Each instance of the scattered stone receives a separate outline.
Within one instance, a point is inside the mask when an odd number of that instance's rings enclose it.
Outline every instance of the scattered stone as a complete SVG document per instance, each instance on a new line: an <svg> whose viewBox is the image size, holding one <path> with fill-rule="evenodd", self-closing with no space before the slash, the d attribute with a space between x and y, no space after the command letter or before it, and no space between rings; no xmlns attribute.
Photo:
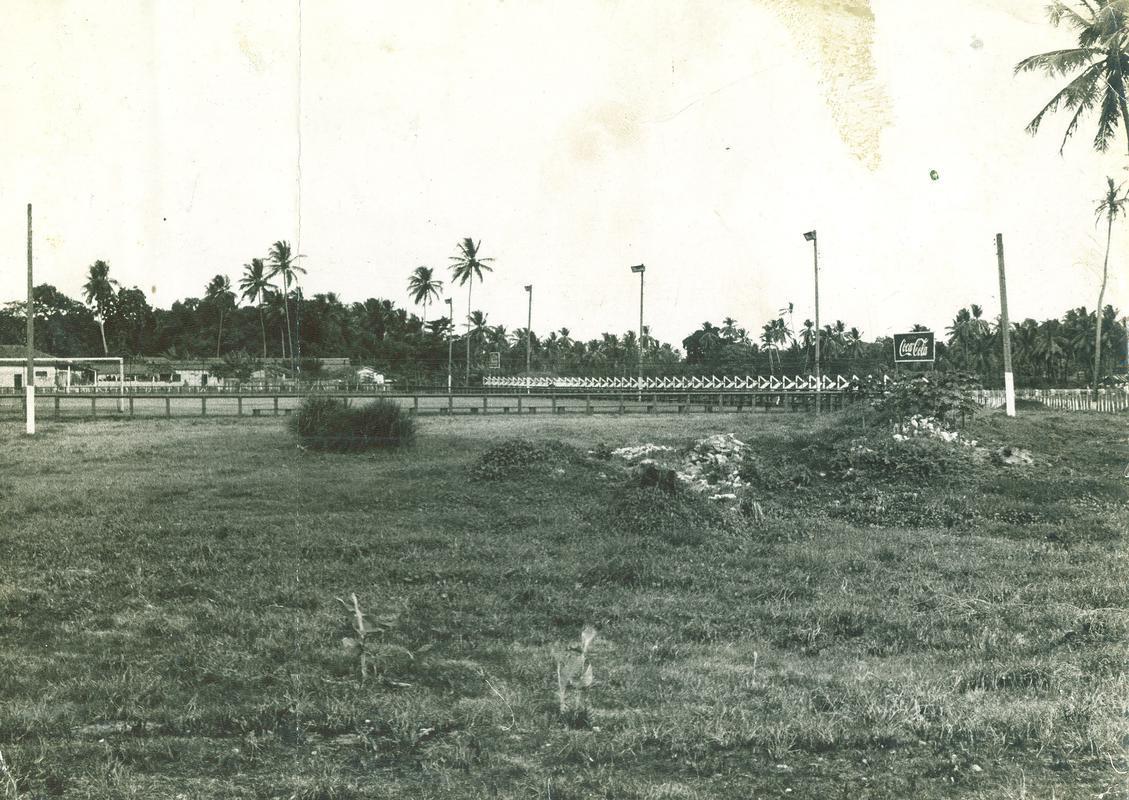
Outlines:
<svg viewBox="0 0 1129 800"><path fill-rule="evenodd" d="M646 443L641 445L635 446L622 447L612 451L613 456L625 460L630 464L638 461L641 459L646 459L657 453L664 453L673 452L674 448L667 446Z"/></svg>
<svg viewBox="0 0 1129 800"><path fill-rule="evenodd" d="M1028 466L1033 465L1034 461L1033 457L1030 451L1022 448L1016 448L1009 446L1004 446L993 451L993 457L996 462L1004 466Z"/></svg>

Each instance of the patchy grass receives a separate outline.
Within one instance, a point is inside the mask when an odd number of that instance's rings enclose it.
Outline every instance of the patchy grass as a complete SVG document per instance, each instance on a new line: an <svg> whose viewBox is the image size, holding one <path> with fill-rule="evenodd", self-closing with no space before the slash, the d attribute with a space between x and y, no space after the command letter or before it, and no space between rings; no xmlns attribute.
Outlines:
<svg viewBox="0 0 1129 800"><path fill-rule="evenodd" d="M1127 599L1126 429L1116 417L1033 411L1014 421L990 414L973 424L976 437L1032 449L1037 465L1012 471L991 467L908 481L889 476L847 481L822 472L817 444L850 439L856 419L816 425L804 417L714 415L674 418L499 418L422 420L414 451L351 455L298 451L280 421L191 420L49 424L33 442L12 427L0 434L0 643L0 751L22 797L443 798L457 797L648 798L845 797L1086 797L1125 791ZM712 432L734 432L758 453L764 519L752 520L693 497L631 486L606 455L607 448L649 441L679 446ZM596 667L583 726L561 721L555 658L587 623L599 630L588 655ZM356 634L339 600L353 594L372 617L387 615L363 682L344 638Z"/></svg>

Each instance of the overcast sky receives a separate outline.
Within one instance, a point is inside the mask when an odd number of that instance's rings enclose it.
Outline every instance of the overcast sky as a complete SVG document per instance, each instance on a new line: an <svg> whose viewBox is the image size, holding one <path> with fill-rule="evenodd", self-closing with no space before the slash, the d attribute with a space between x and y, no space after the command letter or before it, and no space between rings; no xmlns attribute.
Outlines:
<svg viewBox="0 0 1129 800"><path fill-rule="evenodd" d="M335 291L347 302L379 295L407 306L406 277L419 264L446 270L460 238L472 235L496 262L472 300L494 324L525 325L525 284L534 284L534 329L570 328L575 338L636 327L639 279L627 267L646 262L646 320L657 337L677 343L703 321L731 316L754 331L790 301L797 321L813 314L811 252L801 233L819 230L821 322L842 319L871 338L922 323L942 330L961 305L975 302L999 313L994 234L1005 234L1011 318L1058 316L1071 306L1095 306L1105 237L1092 215L1108 175L1127 181L1124 133L1110 156L1093 154L1089 122L1058 156L1065 117L1052 117L1036 139L1023 130L1059 82L1011 72L1020 57L1072 44L1033 0L751 0L747 2L309 2L51 2L9 0L0 39L0 79L5 110L0 188L0 300L20 299L25 291L25 203L35 204L36 278L78 298L89 263L104 258L118 282L143 288L154 306L201 294L210 277L223 272L236 284L243 264L285 238L306 256L305 292ZM1116 228L1109 303L1129 308L1129 225ZM466 314L466 287L453 291L458 315Z"/></svg>

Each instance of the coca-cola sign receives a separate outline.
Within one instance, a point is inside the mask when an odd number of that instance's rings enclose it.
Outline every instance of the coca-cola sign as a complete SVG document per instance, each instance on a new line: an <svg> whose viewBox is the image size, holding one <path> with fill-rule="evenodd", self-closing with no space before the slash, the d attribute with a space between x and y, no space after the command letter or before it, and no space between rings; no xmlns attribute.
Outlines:
<svg viewBox="0 0 1129 800"><path fill-rule="evenodd" d="M894 346L895 363L916 362L935 362L935 340L933 331L918 331L916 332L894 334L893 338Z"/></svg>

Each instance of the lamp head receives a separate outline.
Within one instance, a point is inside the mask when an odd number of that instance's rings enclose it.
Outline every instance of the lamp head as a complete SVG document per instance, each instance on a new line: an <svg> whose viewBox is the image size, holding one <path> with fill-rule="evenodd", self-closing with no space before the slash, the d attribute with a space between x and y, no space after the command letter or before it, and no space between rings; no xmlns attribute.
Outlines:
<svg viewBox="0 0 1129 800"><path fill-rule="evenodd" d="M805 241L812 241L816 240L817 235L815 230L814 230L803 233Z"/></svg>
<svg viewBox="0 0 1129 800"><path fill-rule="evenodd" d="M639 265L631 266L630 269L632 273L643 273L645 270L645 265L641 264Z"/></svg>
<svg viewBox="0 0 1129 800"><path fill-rule="evenodd" d="M524 286L525 291L530 292L531 292L532 288L532 284L528 285Z"/></svg>

